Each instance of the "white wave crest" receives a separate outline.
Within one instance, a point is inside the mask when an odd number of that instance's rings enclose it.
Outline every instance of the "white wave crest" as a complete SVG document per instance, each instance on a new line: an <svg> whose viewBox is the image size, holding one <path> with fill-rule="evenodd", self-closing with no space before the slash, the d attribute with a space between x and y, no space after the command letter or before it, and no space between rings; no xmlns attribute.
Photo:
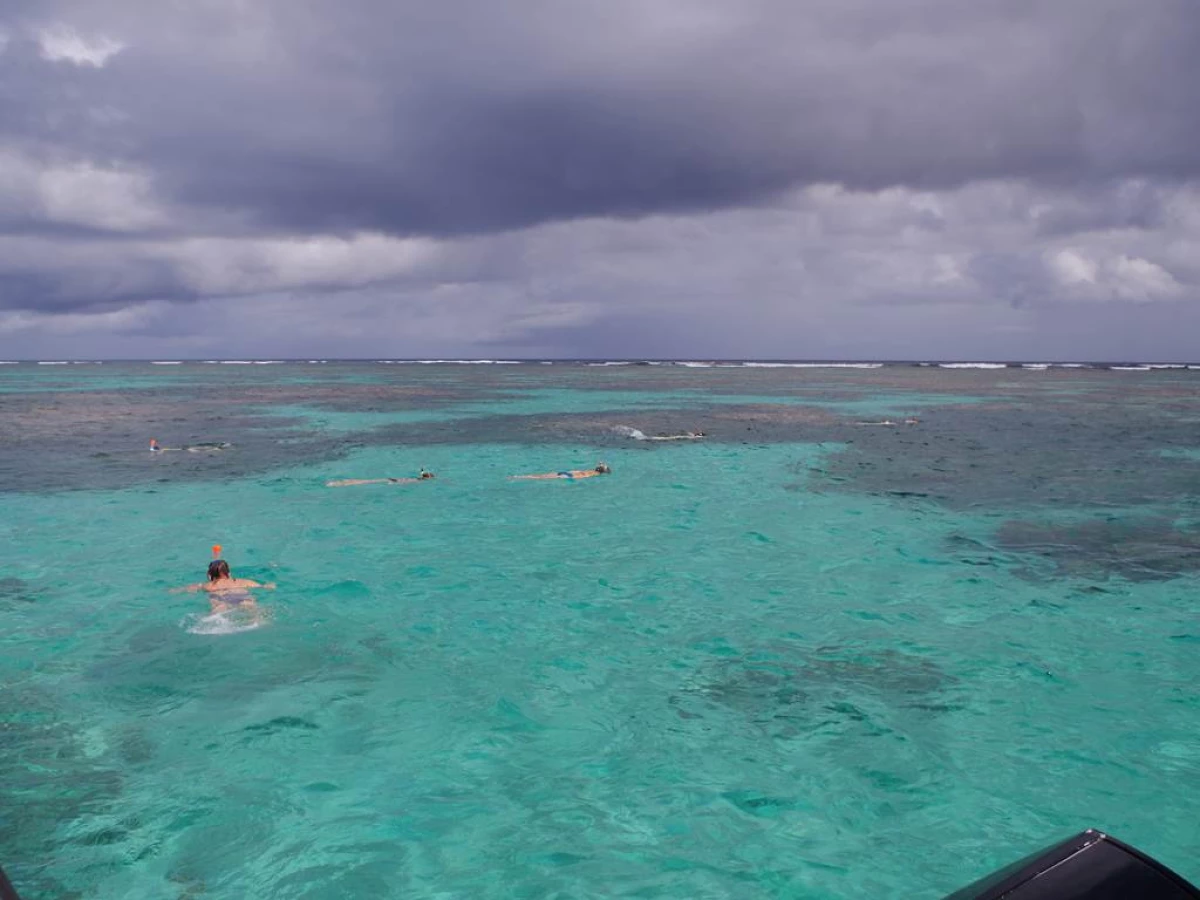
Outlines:
<svg viewBox="0 0 1200 900"><path fill-rule="evenodd" d="M963 362L961 363L939 363L938 367L949 369L1002 369L1007 368L1007 364L1001 363L977 362Z"/></svg>
<svg viewBox="0 0 1200 900"><path fill-rule="evenodd" d="M795 368L799 369L818 368L838 368L871 369L881 368L884 364L876 362L867 363L857 362L853 363L847 362L745 362L737 365L748 368Z"/></svg>

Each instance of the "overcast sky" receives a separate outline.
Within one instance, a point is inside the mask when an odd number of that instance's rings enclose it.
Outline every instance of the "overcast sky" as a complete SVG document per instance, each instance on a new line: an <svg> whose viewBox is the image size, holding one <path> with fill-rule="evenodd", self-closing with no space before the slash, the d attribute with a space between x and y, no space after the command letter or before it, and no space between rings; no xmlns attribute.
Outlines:
<svg viewBox="0 0 1200 900"><path fill-rule="evenodd" d="M457 356L1116 359L1200 360L1200 11L1195 0L396 0L202 0L7 0L0 8L0 358L422 357Z"/></svg>

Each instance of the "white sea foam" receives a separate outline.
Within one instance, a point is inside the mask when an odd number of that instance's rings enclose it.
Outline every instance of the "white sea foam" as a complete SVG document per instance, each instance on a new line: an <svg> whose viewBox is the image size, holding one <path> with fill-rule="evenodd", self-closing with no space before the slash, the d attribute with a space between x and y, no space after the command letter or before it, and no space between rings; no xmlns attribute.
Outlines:
<svg viewBox="0 0 1200 900"><path fill-rule="evenodd" d="M39 361L37 365L70 365L69 361Z"/></svg>
<svg viewBox="0 0 1200 900"><path fill-rule="evenodd" d="M263 365L284 364L285 361L281 360L253 360L252 363L256 365Z"/></svg>
<svg viewBox="0 0 1200 900"><path fill-rule="evenodd" d="M18 365L19 363L18 361L14 361L0 360L0 365Z"/></svg>
<svg viewBox="0 0 1200 900"><path fill-rule="evenodd" d="M712 368L715 364L711 362L687 361L679 361L674 363L674 365L691 368Z"/></svg>
<svg viewBox="0 0 1200 900"><path fill-rule="evenodd" d="M591 362L586 364L588 367L594 367L628 366L632 364L628 361L605 361L601 362Z"/></svg>
<svg viewBox="0 0 1200 900"><path fill-rule="evenodd" d="M942 368L953 369L1000 369L1007 368L1007 364L1001 363L977 362L963 362L959 363L939 363L938 366Z"/></svg>
<svg viewBox="0 0 1200 900"><path fill-rule="evenodd" d="M263 622L261 616L240 614L232 612L223 612L202 616L198 614L191 614L184 617L180 624L187 631L192 634L205 635L227 635L256 629L262 626Z"/></svg>
<svg viewBox="0 0 1200 900"><path fill-rule="evenodd" d="M250 365L254 362L250 360L221 360L215 361L219 364L226 365Z"/></svg>
<svg viewBox="0 0 1200 900"><path fill-rule="evenodd" d="M1139 366L1110 366L1111 370L1118 371L1151 371L1151 366L1137 365Z"/></svg>
<svg viewBox="0 0 1200 900"><path fill-rule="evenodd" d="M152 361L151 364L156 365L180 365L182 361Z"/></svg>
<svg viewBox="0 0 1200 900"><path fill-rule="evenodd" d="M387 364L458 365L520 365L520 360L468 359L417 359L415 360L377 360L376 362Z"/></svg>
<svg viewBox="0 0 1200 900"><path fill-rule="evenodd" d="M1021 367L1025 369L1036 370L1045 370L1051 367L1049 363L1024 363Z"/></svg>
<svg viewBox="0 0 1200 900"><path fill-rule="evenodd" d="M626 437L637 440L647 440L647 436L641 431L630 426L620 425L613 427L613 431Z"/></svg>
<svg viewBox="0 0 1200 900"><path fill-rule="evenodd" d="M1183 364L1148 364L1149 369L1183 369L1187 366Z"/></svg>
<svg viewBox="0 0 1200 900"><path fill-rule="evenodd" d="M876 362L867 363L857 362L853 363L849 362L745 362L737 365L749 368L798 368L802 369L813 368L839 368L872 369L880 368L885 364Z"/></svg>

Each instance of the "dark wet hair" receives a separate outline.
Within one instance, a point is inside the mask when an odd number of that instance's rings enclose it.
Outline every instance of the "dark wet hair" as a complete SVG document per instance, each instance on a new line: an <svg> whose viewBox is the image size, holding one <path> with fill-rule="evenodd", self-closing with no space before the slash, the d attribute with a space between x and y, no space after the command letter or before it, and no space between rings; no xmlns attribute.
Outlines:
<svg viewBox="0 0 1200 900"><path fill-rule="evenodd" d="M606 463L602 462L595 467L595 471L598 473L605 474L611 473L611 469Z"/></svg>
<svg viewBox="0 0 1200 900"><path fill-rule="evenodd" d="M223 577L230 577L230 571L228 563L220 558L209 563L207 574L209 581L215 581Z"/></svg>

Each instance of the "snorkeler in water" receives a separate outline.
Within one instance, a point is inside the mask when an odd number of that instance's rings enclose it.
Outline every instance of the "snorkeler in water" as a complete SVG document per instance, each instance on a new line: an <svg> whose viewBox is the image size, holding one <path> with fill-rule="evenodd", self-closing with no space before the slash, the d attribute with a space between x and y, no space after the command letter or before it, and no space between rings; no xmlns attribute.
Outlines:
<svg viewBox="0 0 1200 900"><path fill-rule="evenodd" d="M153 453L160 453L168 451L186 451L192 453L211 453L224 451L233 445L228 442L205 442L179 447L163 447L155 438L151 438L149 450Z"/></svg>
<svg viewBox="0 0 1200 900"><path fill-rule="evenodd" d="M260 583L250 579L234 578L227 562L219 557L220 544L213 547L214 559L209 563L207 571L207 581L187 586L175 590L191 592L206 591L209 595L210 607L213 614L226 612L236 609L252 611L257 620L259 616L254 598L249 589L258 588L273 590L277 586L273 583Z"/></svg>
<svg viewBox="0 0 1200 900"><path fill-rule="evenodd" d="M326 482L326 487L339 487L372 484L409 484L434 479L435 474L422 468L417 477L386 478L374 479L346 479Z"/></svg>
<svg viewBox="0 0 1200 900"><path fill-rule="evenodd" d="M878 426L895 427L900 423L888 419L880 421L860 421L853 423L858 426ZM903 425L910 426L920 424L920 419L913 417L903 419Z"/></svg>
<svg viewBox="0 0 1200 900"><path fill-rule="evenodd" d="M568 470L552 473L531 474L510 476L513 480L545 480L556 479L575 480L592 477L599 475L611 474L611 469L605 462L600 462L595 468L586 470Z"/></svg>

